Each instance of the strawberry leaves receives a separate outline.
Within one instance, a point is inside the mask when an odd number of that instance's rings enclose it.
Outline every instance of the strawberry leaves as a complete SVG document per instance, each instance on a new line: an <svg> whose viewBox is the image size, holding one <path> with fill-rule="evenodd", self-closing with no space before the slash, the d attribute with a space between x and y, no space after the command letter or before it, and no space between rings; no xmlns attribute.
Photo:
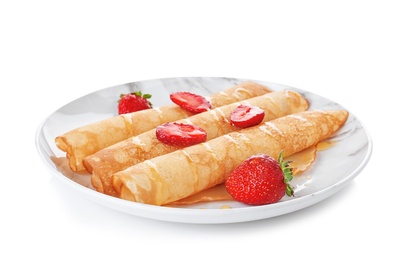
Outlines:
<svg viewBox="0 0 404 260"><path fill-rule="evenodd" d="M150 99L152 95L148 94L144 94L140 91L135 91L137 92L133 92L126 94L122 94L120 95L120 99L118 101L118 114L123 114L130 113L146 109L152 108L152 103L147 99Z"/></svg>
<svg viewBox="0 0 404 260"><path fill-rule="evenodd" d="M152 103L148 100L147 99L149 99L153 96L150 94L144 94L140 91L135 91L137 92L132 92L128 94L120 94L120 99L118 100L118 104L124 96L129 95L133 95L147 100L147 102L150 106L151 107L152 107Z"/></svg>
<svg viewBox="0 0 404 260"><path fill-rule="evenodd" d="M290 168L289 163L290 165L291 161L284 161L283 158L283 154L281 151L278 157L278 162L284 175L284 181L286 185L286 195L290 197L290 196L294 196L294 193L293 188L289 183L293 178L293 168Z"/></svg>
<svg viewBox="0 0 404 260"><path fill-rule="evenodd" d="M293 179L292 168L289 167L289 161L283 161L282 151L279 155L278 160L266 154L256 154L248 158L233 170L228 177L225 183L226 189L233 198L238 201L250 205L264 205L278 202L284 195L293 196L293 189L288 182Z"/></svg>

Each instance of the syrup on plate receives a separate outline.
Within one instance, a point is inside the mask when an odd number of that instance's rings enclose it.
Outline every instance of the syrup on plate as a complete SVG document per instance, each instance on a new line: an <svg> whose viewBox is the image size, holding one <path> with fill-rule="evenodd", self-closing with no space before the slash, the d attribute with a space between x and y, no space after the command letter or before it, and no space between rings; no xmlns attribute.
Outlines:
<svg viewBox="0 0 404 260"><path fill-rule="evenodd" d="M335 144L329 141L320 142L317 146L312 146L300 152L290 156L286 157L285 160L291 161L290 165L293 169L293 175L295 176L307 170L312 164L316 160L317 151L322 151L331 147ZM230 200L234 200L228 192L227 192L224 184L220 184L218 185L198 193L177 201L171 203L168 205L185 205L194 204L200 202L219 201Z"/></svg>

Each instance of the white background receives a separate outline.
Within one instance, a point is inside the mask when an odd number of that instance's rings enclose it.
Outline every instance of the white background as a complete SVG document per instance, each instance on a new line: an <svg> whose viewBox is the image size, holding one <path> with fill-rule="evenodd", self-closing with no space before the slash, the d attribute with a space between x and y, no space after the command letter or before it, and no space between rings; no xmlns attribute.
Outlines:
<svg viewBox="0 0 404 260"><path fill-rule="evenodd" d="M404 65L403 8L398 1L204 1L0 1L0 39L1 132L0 245L1 259L45 258L54 256L58 259L107 259L138 258L207 259L211 257L225 259L262 257L270 259L355 259L397 259L404 256L402 249L403 221L403 173L402 155L403 143L401 123L403 116L402 94ZM187 76L207 76L244 78L274 82L305 89L338 102L355 114L369 130L374 143L373 155L367 166L353 182L340 192L325 201L295 213L250 223L219 225L196 225L171 223L138 218L106 208L81 197L52 176L40 159L35 148L35 133L38 126L46 117L61 106L79 97L100 89L129 82L160 78Z"/></svg>

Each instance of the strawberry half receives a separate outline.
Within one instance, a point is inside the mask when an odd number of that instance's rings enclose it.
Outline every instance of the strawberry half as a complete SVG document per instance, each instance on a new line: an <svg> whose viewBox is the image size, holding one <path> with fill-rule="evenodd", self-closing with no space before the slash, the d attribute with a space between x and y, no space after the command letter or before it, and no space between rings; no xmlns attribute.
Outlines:
<svg viewBox="0 0 404 260"><path fill-rule="evenodd" d="M174 103L183 108L193 113L199 113L207 111L207 110L211 109L211 105L209 101L204 97L199 95L188 92L176 92L171 94L170 93L170 98Z"/></svg>
<svg viewBox="0 0 404 260"><path fill-rule="evenodd" d="M292 170L289 166L289 161L283 161L282 153L280 153L278 161L268 155L262 154L253 155L237 167L229 176L225 183L226 189L234 199L243 203L251 205L264 205L278 202L284 195L293 196L293 188L288 183L292 178Z"/></svg>
<svg viewBox="0 0 404 260"><path fill-rule="evenodd" d="M206 141L207 137L207 134L205 130L197 126L189 124L175 123L166 123L156 127L156 136L158 140L164 143L171 145L181 146L183 147L192 145L200 143Z"/></svg>
<svg viewBox="0 0 404 260"><path fill-rule="evenodd" d="M239 106L235 108L232 112L230 116L230 122L235 126L242 128L244 128L256 125L261 123L265 116L265 111L260 108L255 106L245 105L239 105Z"/></svg>
<svg viewBox="0 0 404 260"><path fill-rule="evenodd" d="M146 109L152 108L151 102L147 100L152 97L151 96L150 94L144 94L140 91L137 92L134 92L126 94L122 94L120 95L120 99L118 102L118 114L123 114L130 113Z"/></svg>

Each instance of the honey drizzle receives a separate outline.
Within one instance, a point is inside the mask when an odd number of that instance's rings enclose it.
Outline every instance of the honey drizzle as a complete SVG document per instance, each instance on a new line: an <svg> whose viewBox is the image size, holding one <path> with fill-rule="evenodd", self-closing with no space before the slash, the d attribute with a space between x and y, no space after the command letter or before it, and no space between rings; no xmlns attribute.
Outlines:
<svg viewBox="0 0 404 260"><path fill-rule="evenodd" d="M293 175L295 176L309 169L312 164L316 159L317 151L323 151L327 149L332 147L335 143L330 141L323 141L304 150L293 155L286 157L285 160L293 161L289 164L293 169ZM220 184L213 187L183 199L170 203L170 205L185 205L194 204L200 202L210 202L217 201L234 200L231 196L227 191L224 184Z"/></svg>

